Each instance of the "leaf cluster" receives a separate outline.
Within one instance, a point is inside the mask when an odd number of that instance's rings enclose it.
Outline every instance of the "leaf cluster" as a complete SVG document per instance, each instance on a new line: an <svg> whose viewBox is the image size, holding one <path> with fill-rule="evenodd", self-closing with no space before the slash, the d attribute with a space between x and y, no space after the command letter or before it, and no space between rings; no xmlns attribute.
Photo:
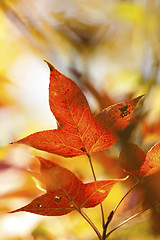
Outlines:
<svg viewBox="0 0 160 240"><path fill-rule="evenodd" d="M123 132L127 126L132 116L134 110L138 102L142 96L136 98L126 102L115 104L103 110L96 115L93 116L86 98L79 87L71 80L56 70L51 64L47 62L50 70L49 99L50 108L57 121L57 129L39 131L15 142L16 143L28 145L37 149L45 151L65 157L73 157L82 155L86 155L89 161L95 182L84 183L73 173L65 168L44 158L38 157L40 164L40 173L32 174L42 183L46 193L36 198L30 203L25 206L11 212L26 211L42 215L51 216L58 216L66 214L74 210L78 211L92 227L99 239L105 240L110 235L113 230L106 234L107 228L120 204L139 182L142 178L159 171L160 165L160 153L159 149L160 143L155 144L146 154L141 148L134 144L128 143L122 147L119 159L121 167L129 174L137 176L139 180L136 183L127 193L117 205L115 209L109 215L106 222L104 218L103 208L101 203L108 195L115 183L127 180L125 179L118 179L97 181L95 171L92 164L91 153L96 152L103 151L116 143L120 139ZM94 207L99 204L101 205L103 229L102 236L87 215L83 212L82 208L89 208Z"/></svg>

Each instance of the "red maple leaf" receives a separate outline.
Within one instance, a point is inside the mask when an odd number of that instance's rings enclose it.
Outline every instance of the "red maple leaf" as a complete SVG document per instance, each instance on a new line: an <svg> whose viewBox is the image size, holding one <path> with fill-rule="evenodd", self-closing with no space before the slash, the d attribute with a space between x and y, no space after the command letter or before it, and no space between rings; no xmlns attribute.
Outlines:
<svg viewBox="0 0 160 240"><path fill-rule="evenodd" d="M78 86L71 80L59 72L49 63L47 63L50 69L49 99L50 108L58 123L58 129L41 131L30 135L16 142L28 145L41 150L60 155L67 157L71 157L85 154L89 154L92 152L101 151L106 149L118 141L119 136L118 132L126 127L133 113L135 107L141 96L130 101L116 104L106 109L95 117L93 116L88 103L84 95Z"/></svg>
<svg viewBox="0 0 160 240"><path fill-rule="evenodd" d="M57 216L66 214L74 210L80 211L81 208L88 208L93 207L97 205L103 201L108 195L111 189L115 183L125 180L127 178L121 179L107 180L91 182L85 184L79 179L70 171L56 164L45 159L39 157L41 165L41 177L39 177L46 187L46 193L43 195L36 198L32 202L25 206L16 210L12 211L12 213L21 211L25 211L42 215L51 216Z"/></svg>

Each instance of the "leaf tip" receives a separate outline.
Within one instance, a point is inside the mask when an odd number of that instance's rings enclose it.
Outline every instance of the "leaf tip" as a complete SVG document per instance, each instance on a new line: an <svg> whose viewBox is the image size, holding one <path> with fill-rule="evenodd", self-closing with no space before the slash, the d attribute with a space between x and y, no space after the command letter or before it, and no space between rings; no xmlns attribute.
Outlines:
<svg viewBox="0 0 160 240"><path fill-rule="evenodd" d="M130 176L128 174L127 176L121 179L121 181L126 181Z"/></svg>
<svg viewBox="0 0 160 240"><path fill-rule="evenodd" d="M51 64L46 60L44 60L47 64L51 72L52 70L53 72L54 68L52 64Z"/></svg>
<svg viewBox="0 0 160 240"><path fill-rule="evenodd" d="M19 209L15 209L17 210L13 210L6 213L10 214L15 213L22 211Z"/></svg>
<svg viewBox="0 0 160 240"><path fill-rule="evenodd" d="M133 99L133 100L135 103L136 105L140 100L141 99L146 95L144 94L143 94L139 96Z"/></svg>
<svg viewBox="0 0 160 240"><path fill-rule="evenodd" d="M12 145L15 144L23 144L23 139L18 140L13 142L8 143Z"/></svg>
<svg viewBox="0 0 160 240"><path fill-rule="evenodd" d="M128 174L127 176L119 179L115 179L115 181L120 182L126 181L130 176Z"/></svg>

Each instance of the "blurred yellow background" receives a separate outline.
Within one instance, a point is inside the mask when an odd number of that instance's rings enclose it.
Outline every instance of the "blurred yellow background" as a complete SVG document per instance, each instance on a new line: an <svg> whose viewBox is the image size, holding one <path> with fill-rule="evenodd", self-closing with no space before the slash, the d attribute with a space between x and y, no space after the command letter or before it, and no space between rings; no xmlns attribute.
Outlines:
<svg viewBox="0 0 160 240"><path fill-rule="evenodd" d="M66 159L48 154L23 146L8 145L12 142L39 130L56 128L56 122L49 108L48 99L49 70L44 60L51 62L58 70L69 77L77 83L85 94L94 113L112 104L132 98L142 94L146 94L140 114L140 120L131 139L146 151L155 143L160 140L160 85L160 0L135 0L131 1L113 0L24 0L0 0L0 7L0 183L0 240L47 240L54 239L58 240L97 239L87 223L75 212L62 217L44 217L27 213L8 214L7 212L26 204L40 193L31 177L25 170L29 166L34 163L34 158L37 154L54 160L71 170L85 181L93 181L90 168L86 169L87 158L79 157L72 159ZM124 227L116 231L110 239L133 239L144 240L160 239L160 231L155 222L160 220L160 213L158 208L155 216L150 210ZM102 153L93 155L94 163L98 179L114 178L121 177L122 172L113 160L118 158L119 146L114 146L103 154ZM132 182L125 184L117 184L104 203L106 217L125 193ZM117 224L134 213L139 205L139 191L128 199L128 205L122 205L114 219ZM101 218L99 208L86 210L99 229L101 227Z"/></svg>

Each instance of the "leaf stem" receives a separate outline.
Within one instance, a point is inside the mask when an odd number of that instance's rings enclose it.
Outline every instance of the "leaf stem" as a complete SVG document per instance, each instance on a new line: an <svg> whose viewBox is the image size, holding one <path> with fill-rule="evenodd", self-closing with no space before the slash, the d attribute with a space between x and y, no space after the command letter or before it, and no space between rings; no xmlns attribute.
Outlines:
<svg viewBox="0 0 160 240"><path fill-rule="evenodd" d="M113 211L112 210L108 217L107 221L103 228L103 233L102 240L105 240L106 238L106 233L108 226L112 219L115 213L122 202L126 197L137 185L140 181L140 179L137 180L137 181L129 191L124 195L116 206Z"/></svg>
<svg viewBox="0 0 160 240"><path fill-rule="evenodd" d="M122 198L116 206L113 211L115 212L113 213L115 213L122 202L131 191L137 186L141 179L138 179L137 181L133 186Z"/></svg>
<svg viewBox="0 0 160 240"><path fill-rule="evenodd" d="M90 219L82 210L81 208L78 212L79 212L84 219L88 222L95 232L100 240L102 239L101 236L100 232L98 230L91 220Z"/></svg>
<svg viewBox="0 0 160 240"><path fill-rule="evenodd" d="M97 181L96 175L94 169L92 162L92 160L90 154L87 154L87 156L89 160L90 165L94 180ZM101 202L100 205L102 217L102 226L104 229L105 224L104 213L103 207Z"/></svg>
<svg viewBox="0 0 160 240"><path fill-rule="evenodd" d="M141 214L148 210L150 208L146 208L148 209L142 210L139 212L130 217L124 221L122 222L110 231L108 232L104 239L104 240L110 236L110 234L120 227L128 222Z"/></svg>
<svg viewBox="0 0 160 240"><path fill-rule="evenodd" d="M89 160L90 165L92 172L94 180L97 181L96 176L92 162L92 160L90 154L87 154L87 156Z"/></svg>

